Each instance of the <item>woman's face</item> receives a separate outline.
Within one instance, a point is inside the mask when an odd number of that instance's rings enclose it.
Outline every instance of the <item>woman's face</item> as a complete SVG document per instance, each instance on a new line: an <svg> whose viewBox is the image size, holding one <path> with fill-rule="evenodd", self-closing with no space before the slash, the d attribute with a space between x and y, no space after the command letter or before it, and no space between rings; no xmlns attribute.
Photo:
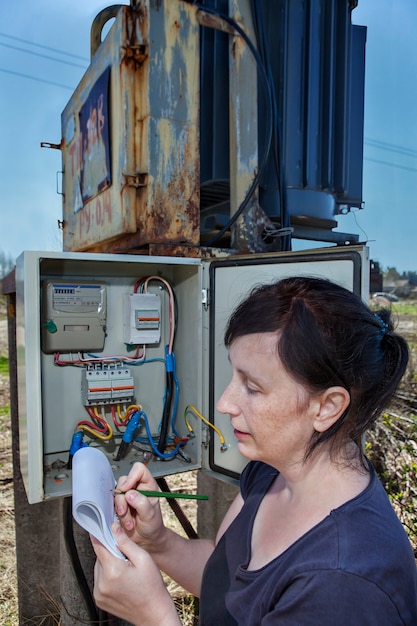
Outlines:
<svg viewBox="0 0 417 626"><path fill-rule="evenodd" d="M229 414L241 454L251 460L261 460L283 471L287 463L302 462L309 442L314 431L313 420L317 406L314 399L304 386L294 380L286 371L278 355L277 349L278 333L260 333L239 337L231 345L229 355L233 371L231 381L218 402L217 409L220 413Z"/></svg>

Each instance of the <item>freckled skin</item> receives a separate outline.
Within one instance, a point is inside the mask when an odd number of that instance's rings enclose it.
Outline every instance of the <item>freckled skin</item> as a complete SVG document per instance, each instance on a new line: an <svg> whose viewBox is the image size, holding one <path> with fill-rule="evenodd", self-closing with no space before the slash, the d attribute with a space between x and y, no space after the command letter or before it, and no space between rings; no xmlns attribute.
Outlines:
<svg viewBox="0 0 417 626"><path fill-rule="evenodd" d="M302 385L294 380L285 370L277 352L277 333L263 333L243 336L236 339L231 346L229 355L233 370L232 379L217 404L218 412L229 415L237 438L240 452L250 460L261 460L275 467L283 465L287 461L301 460L314 430L312 423L316 404Z"/></svg>

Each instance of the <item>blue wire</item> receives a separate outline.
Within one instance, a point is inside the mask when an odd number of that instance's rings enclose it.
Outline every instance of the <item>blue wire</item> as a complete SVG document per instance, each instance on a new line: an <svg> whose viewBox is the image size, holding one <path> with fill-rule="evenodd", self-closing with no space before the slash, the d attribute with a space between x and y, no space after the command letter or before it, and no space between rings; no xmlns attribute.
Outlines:
<svg viewBox="0 0 417 626"><path fill-rule="evenodd" d="M171 453L161 453L158 449L154 443L153 439L152 434L149 427L148 419L145 413L141 410L141 415L143 418L148 437L148 440L152 450L156 456L165 460L169 460L176 456L180 448L186 444L183 442L179 442Z"/></svg>
<svg viewBox="0 0 417 626"><path fill-rule="evenodd" d="M176 358L173 352L172 354L173 360L173 373L175 385L175 397L172 415L171 424L172 431L174 435L179 436L179 434L175 427L179 397L180 386L176 371Z"/></svg>

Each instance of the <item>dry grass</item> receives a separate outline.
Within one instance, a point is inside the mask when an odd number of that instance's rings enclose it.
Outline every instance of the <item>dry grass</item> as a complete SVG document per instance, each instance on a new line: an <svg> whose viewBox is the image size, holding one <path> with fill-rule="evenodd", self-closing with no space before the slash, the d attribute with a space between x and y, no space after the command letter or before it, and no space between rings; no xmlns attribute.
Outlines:
<svg viewBox="0 0 417 626"><path fill-rule="evenodd" d="M0 376L0 623L5 626L18 625L17 592L15 538L14 503L13 495L11 439L10 418L8 395L8 379L4 376Z"/></svg>
<svg viewBox="0 0 417 626"><path fill-rule="evenodd" d="M375 425L367 438L367 452L372 461L397 513L407 532L414 549L417 559L417 302L408 301L393 305L393 311L398 321L397 331L407 340L410 350L410 363L394 402Z"/></svg>

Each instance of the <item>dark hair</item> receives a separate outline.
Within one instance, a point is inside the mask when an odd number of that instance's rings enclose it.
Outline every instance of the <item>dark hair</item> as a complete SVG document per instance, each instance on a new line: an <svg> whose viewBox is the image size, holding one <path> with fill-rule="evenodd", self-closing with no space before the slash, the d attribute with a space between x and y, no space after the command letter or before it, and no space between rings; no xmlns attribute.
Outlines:
<svg viewBox="0 0 417 626"><path fill-rule="evenodd" d="M325 432L315 433L306 454L306 459L319 444L332 439L332 452L340 451L350 439L361 447L362 436L385 408L394 394L407 366L408 360L408 347L406 341L393 331L390 311L384 308L373 313L359 296L330 281L318 278L297 276L283 279L272 284L261 285L254 288L246 299L240 303L230 318L225 335L225 344L228 348L236 338L253 333L278 332L277 349L280 358L289 374L313 393L319 393L332 386L341 386L348 390L350 397L350 405L336 423Z"/></svg>

